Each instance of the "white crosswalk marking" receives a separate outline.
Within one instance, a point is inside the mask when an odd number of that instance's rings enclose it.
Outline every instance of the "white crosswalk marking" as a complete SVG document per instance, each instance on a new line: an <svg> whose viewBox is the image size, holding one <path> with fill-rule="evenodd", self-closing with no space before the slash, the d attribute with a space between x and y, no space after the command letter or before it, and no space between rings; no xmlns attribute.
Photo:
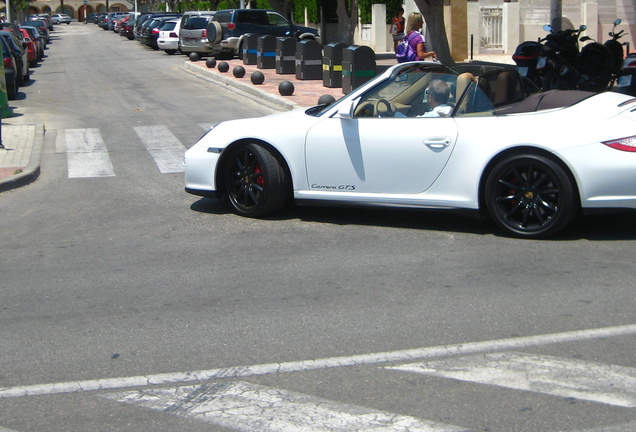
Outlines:
<svg viewBox="0 0 636 432"><path fill-rule="evenodd" d="M241 431L280 432L331 432L335 430L343 432L354 431L395 432L399 431L422 432L453 432L467 430L455 426L423 420L414 417L378 411L363 407L335 402L299 393L243 382L230 382L193 386L187 386L159 389L148 389L105 395L103 397L115 400L198 420Z"/></svg>
<svg viewBox="0 0 636 432"><path fill-rule="evenodd" d="M133 128L153 158L161 173L176 173L184 171L183 163L183 159L186 149L165 125L158 125L156 126L138 126Z"/></svg>
<svg viewBox="0 0 636 432"><path fill-rule="evenodd" d="M636 369L627 367L566 359L550 356L505 352L501 353L468 356L438 361L407 364L386 368L396 370L412 372L464 381L495 385L504 387L584 400L624 407L636 407Z"/></svg>
<svg viewBox="0 0 636 432"><path fill-rule="evenodd" d="M604 427L589 429L573 431L567 431L570 432L625 432L636 431L636 421L630 422L625 424L621 424Z"/></svg>
<svg viewBox="0 0 636 432"><path fill-rule="evenodd" d="M89 129L68 129L65 134L68 168L68 178L99 177L110 177L115 175L114 169L109 157L105 144L98 129L93 128Z"/></svg>

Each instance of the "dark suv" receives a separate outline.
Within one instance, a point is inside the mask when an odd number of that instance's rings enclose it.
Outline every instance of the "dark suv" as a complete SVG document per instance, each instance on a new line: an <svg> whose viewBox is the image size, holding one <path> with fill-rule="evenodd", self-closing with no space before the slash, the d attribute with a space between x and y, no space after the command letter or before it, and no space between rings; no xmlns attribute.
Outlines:
<svg viewBox="0 0 636 432"><path fill-rule="evenodd" d="M243 35L247 34L272 35L279 37L292 36L299 40L314 39L320 42L320 38L316 29L294 25L276 11L259 9L229 9L217 11L213 19L209 22L207 30L208 39L213 55L220 58L231 58L238 55L242 50Z"/></svg>

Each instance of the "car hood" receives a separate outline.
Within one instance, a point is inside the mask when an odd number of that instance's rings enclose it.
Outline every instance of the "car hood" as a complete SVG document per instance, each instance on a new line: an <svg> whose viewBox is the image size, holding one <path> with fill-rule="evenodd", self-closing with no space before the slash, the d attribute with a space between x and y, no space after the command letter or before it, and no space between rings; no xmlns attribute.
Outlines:
<svg viewBox="0 0 636 432"><path fill-rule="evenodd" d="M294 137L300 134L304 135L310 126L320 121L323 118L306 114L308 108L303 108L256 118L231 120L220 123L211 129L197 144L219 148L224 148L234 142L247 139L260 140L274 144L282 141L295 140Z"/></svg>

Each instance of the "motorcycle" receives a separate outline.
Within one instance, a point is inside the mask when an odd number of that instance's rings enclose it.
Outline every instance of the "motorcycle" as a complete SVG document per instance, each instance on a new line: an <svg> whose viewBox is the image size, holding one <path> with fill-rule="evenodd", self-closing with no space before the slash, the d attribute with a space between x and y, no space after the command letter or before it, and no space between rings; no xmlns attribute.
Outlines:
<svg viewBox="0 0 636 432"><path fill-rule="evenodd" d="M581 37L580 42L592 41L594 42L584 46L581 51L580 67L581 71L581 80L578 85L582 90L599 91L611 89L618 80L621 73L621 69L623 65L623 46L618 40L623 34L623 30L617 33L614 29L622 22L618 18L614 23L614 27L609 33L610 39L603 44L598 43L588 36Z"/></svg>
<svg viewBox="0 0 636 432"><path fill-rule="evenodd" d="M623 35L623 30L617 33L613 29L608 35L612 38L604 43L612 53L615 62L613 66L614 81L616 84L616 91L620 93L636 96L636 54L632 53L624 57L623 44L617 41ZM620 24L621 20L617 19L614 26Z"/></svg>
<svg viewBox="0 0 636 432"><path fill-rule="evenodd" d="M540 41L524 41L516 49L512 57L517 66L517 70L520 76L524 76L534 84L541 91L543 84L543 76L545 75L547 60L546 53L546 49Z"/></svg>
<svg viewBox="0 0 636 432"><path fill-rule="evenodd" d="M581 74L579 69L580 61L580 55L578 43L578 38L580 34L588 28L584 25L580 25L579 29L568 29L555 32L550 25L545 25L544 30L551 32L543 39L545 42L547 60L549 67L544 77L542 87L544 91L555 89L569 90L578 88L581 78Z"/></svg>

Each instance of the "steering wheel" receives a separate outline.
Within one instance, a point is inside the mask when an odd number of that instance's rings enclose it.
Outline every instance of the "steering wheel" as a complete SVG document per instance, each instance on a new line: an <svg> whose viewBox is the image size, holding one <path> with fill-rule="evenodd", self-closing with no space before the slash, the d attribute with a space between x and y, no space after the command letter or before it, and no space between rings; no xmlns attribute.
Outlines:
<svg viewBox="0 0 636 432"><path fill-rule="evenodd" d="M395 115L394 108L390 102L383 98L379 98L375 103L374 108L374 112L377 117L392 117ZM382 105L384 105L384 108L381 112L380 107Z"/></svg>

